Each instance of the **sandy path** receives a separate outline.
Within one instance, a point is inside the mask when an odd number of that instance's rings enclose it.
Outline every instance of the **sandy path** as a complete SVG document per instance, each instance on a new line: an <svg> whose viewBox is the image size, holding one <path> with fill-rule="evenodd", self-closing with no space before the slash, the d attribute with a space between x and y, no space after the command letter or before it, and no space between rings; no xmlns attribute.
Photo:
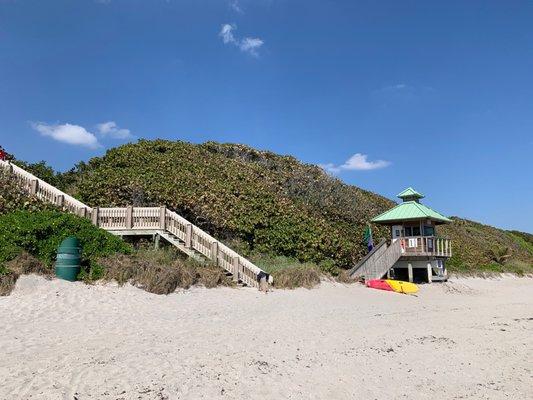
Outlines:
<svg viewBox="0 0 533 400"><path fill-rule="evenodd" d="M13 295L0 299L0 399L202 399L226 398L265 399L533 399L533 280L508 277L496 280L463 279L445 284L423 285L418 297L371 290L358 285L346 286L328 283L315 290L278 291L265 295L251 289L196 289L167 296L156 296L131 287L89 286L30 276L21 278Z"/></svg>

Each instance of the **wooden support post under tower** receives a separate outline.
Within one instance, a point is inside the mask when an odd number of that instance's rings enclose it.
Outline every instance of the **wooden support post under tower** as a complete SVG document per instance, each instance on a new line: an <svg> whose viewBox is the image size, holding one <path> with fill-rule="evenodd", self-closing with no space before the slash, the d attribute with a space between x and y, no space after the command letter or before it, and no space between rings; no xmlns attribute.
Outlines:
<svg viewBox="0 0 533 400"><path fill-rule="evenodd" d="M432 267L431 262L428 262L427 265L427 275L428 283L432 283Z"/></svg>
<svg viewBox="0 0 533 400"><path fill-rule="evenodd" d="M413 268L411 263L409 261L408 266L408 278L409 282L413 282Z"/></svg>

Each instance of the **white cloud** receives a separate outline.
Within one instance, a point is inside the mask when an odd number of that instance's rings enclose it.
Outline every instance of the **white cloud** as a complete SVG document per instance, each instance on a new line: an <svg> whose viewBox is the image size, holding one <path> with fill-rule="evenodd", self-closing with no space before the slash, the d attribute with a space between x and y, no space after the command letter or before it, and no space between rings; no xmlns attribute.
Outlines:
<svg viewBox="0 0 533 400"><path fill-rule="evenodd" d="M224 24L221 29L219 36L223 38L222 39L225 44L232 43L236 43L236 40L234 36L232 31L237 28L233 25L229 24Z"/></svg>
<svg viewBox="0 0 533 400"><path fill-rule="evenodd" d="M257 51L264 43L264 41L258 38L252 38L246 37L239 43L239 47L243 52L247 52L255 56L259 56Z"/></svg>
<svg viewBox="0 0 533 400"><path fill-rule="evenodd" d="M243 14L244 12L240 4L239 0L230 0L229 5L230 8L234 11L240 14Z"/></svg>
<svg viewBox="0 0 533 400"><path fill-rule="evenodd" d="M109 121L103 123L97 124L97 128L99 132L102 136L117 139L127 139L133 137L129 129L119 128L114 121Z"/></svg>
<svg viewBox="0 0 533 400"><path fill-rule="evenodd" d="M342 171L349 170L371 170L384 168L392 164L391 162L383 160L368 161L368 155L357 153L352 156L343 164L337 166L331 163L323 164L319 165L326 171L333 174L338 173Z"/></svg>
<svg viewBox="0 0 533 400"><path fill-rule="evenodd" d="M234 45L239 48L243 52L248 53L256 57L259 55L258 50L263 46L264 42L261 38L255 38L247 37L240 39L235 36L234 31L238 28L233 24L223 24L221 30L218 35L223 39L224 44L230 44Z"/></svg>
<svg viewBox="0 0 533 400"><path fill-rule="evenodd" d="M73 145L78 145L90 148L95 149L101 146L96 137L93 133L89 132L81 126L66 123L61 125L51 125L43 123L31 123L32 128L39 132L41 135L50 137L61 142Z"/></svg>

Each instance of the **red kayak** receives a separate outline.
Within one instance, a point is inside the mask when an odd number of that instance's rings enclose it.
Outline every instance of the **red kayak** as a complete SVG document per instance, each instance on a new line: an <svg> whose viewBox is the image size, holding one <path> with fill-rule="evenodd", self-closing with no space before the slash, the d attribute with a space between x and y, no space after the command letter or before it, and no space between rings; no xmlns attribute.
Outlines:
<svg viewBox="0 0 533 400"><path fill-rule="evenodd" d="M366 286L371 288L389 291L394 291L394 290L391 286L386 280L378 279L373 279L366 282Z"/></svg>

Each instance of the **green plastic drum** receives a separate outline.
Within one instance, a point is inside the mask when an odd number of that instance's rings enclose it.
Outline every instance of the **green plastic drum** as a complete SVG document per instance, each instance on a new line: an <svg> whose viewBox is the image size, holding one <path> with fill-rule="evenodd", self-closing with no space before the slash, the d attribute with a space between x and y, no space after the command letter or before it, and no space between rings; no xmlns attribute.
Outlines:
<svg viewBox="0 0 533 400"><path fill-rule="evenodd" d="M75 237L71 236L64 239L58 248L55 269L55 273L58 278L72 282L77 280L77 277L80 271L81 255L81 248L79 240Z"/></svg>

